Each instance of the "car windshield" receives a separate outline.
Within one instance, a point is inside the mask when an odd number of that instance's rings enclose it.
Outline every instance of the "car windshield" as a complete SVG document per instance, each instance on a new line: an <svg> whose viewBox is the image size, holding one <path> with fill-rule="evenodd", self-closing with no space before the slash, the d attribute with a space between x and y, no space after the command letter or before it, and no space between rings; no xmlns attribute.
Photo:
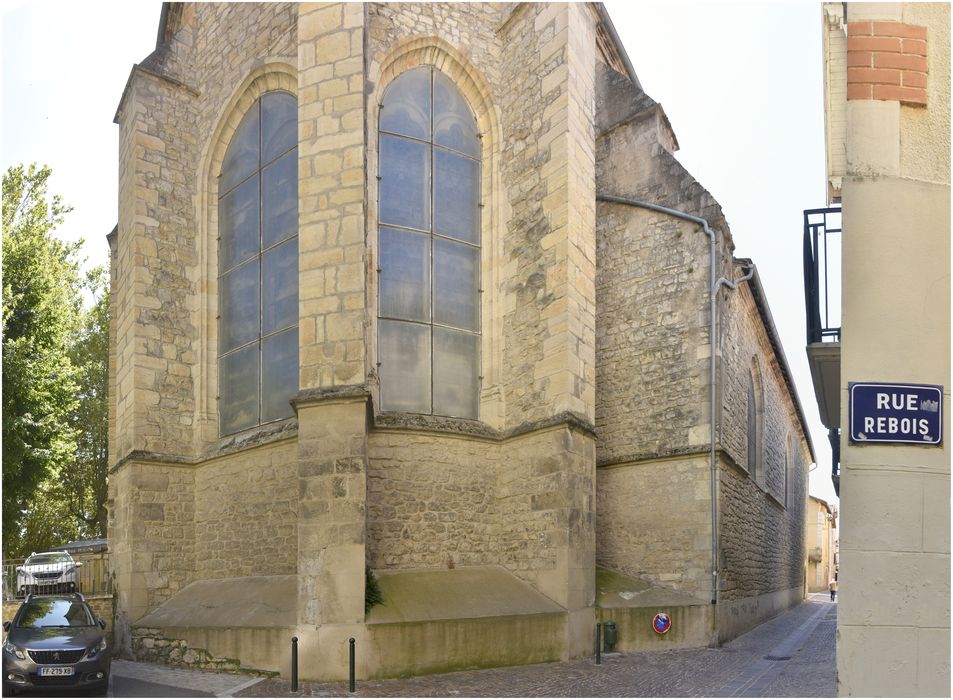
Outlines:
<svg viewBox="0 0 953 700"><path fill-rule="evenodd" d="M45 553L31 556L26 560L26 565L36 565L53 564L68 563L72 561L68 554L62 553Z"/></svg>
<svg viewBox="0 0 953 700"><path fill-rule="evenodd" d="M55 627L77 627L94 626L95 622L86 606L82 602L59 599L39 599L24 603L15 625L20 628L37 629Z"/></svg>

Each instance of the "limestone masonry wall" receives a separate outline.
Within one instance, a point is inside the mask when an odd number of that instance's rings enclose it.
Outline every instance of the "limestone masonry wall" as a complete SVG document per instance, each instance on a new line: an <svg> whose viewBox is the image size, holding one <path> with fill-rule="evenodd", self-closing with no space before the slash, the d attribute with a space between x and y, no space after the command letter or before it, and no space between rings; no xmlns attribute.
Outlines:
<svg viewBox="0 0 953 700"><path fill-rule="evenodd" d="M520 7L500 30L504 42L501 80L506 89L499 98L503 125L503 183L511 209L505 228L503 250L504 307L503 390L508 426L542 418L570 407L587 416L592 409L585 406L585 360L573 362L570 357L586 349L573 350L569 335L582 334L580 310L570 299L576 279L567 278L571 235L585 235L585 218L580 218L578 231L569 232L569 182L577 173L570 156L585 157L587 147L591 158L591 123L588 146L581 144L579 152L569 146L578 136L569 130L585 127L569 121L571 51L566 37L583 31L577 24L569 32L570 12L561 5L526 4ZM595 59L593 52L588 70L591 77Z"/></svg>
<svg viewBox="0 0 953 700"><path fill-rule="evenodd" d="M562 426L515 437L504 443L499 462L500 562L518 576L530 582L545 594L570 609L592 604L591 594L592 584L591 574L595 555L595 452L591 436L569 427Z"/></svg>
<svg viewBox="0 0 953 700"><path fill-rule="evenodd" d="M384 569L499 564L499 508L497 500L497 465L501 450L497 443L467 437L413 432L374 431L368 437L367 519L368 523L367 558L371 567Z"/></svg>
<svg viewBox="0 0 953 700"><path fill-rule="evenodd" d="M187 10L172 40L149 56L132 76L117 114L120 125L120 217L117 267L113 272L119 286L117 340L120 353L117 364L118 430L117 459L133 449L172 455L195 455L217 438L215 368L217 352L216 243L211 209L216 208L217 192L205 189L216 180L203 181L202 161L234 90L242 84L254 62L275 54L295 62L293 5L287 4L210 4Z"/></svg>
<svg viewBox="0 0 953 700"><path fill-rule="evenodd" d="M195 484L194 471L191 467L145 462L128 462L121 470L109 476L109 507L110 563L117 575L116 589L120 599L119 609L134 619L165 601L193 580L195 561L194 490Z"/></svg>
<svg viewBox="0 0 953 700"><path fill-rule="evenodd" d="M803 586L804 532L804 513L807 495L807 474L810 457L793 401L755 303L751 285L745 284L727 297L721 325L723 331L722 414L721 444L730 460L723 460L719 471L722 593L726 601ZM753 480L743 467L747 464L747 390L753 358L759 364L763 395L763 428L758 477Z"/></svg>
<svg viewBox="0 0 953 700"><path fill-rule="evenodd" d="M709 405L709 298L708 239L697 224L636 207L600 202L597 248L597 456L599 465L597 553L600 564L705 598L711 591L711 497L707 453L711 420ZM723 454L719 462L720 595L730 601L796 589L802 584L804 507L808 450L793 400L750 284L719 292L720 338L718 414L714 417ZM719 205L670 155L675 142L661 109L632 84L606 67L596 74L602 133L597 142L598 192L659 204L707 219L719 232L718 276L737 280L745 270L730 263L733 244ZM748 383L753 360L759 365L763 388L763 426L756 479L748 477L746 470Z"/></svg>
<svg viewBox="0 0 953 700"><path fill-rule="evenodd" d="M599 469L597 500L597 562L600 566L641 578L663 587L672 588L708 601L711 588L711 509L708 456L699 456Z"/></svg>
<svg viewBox="0 0 953 700"><path fill-rule="evenodd" d="M365 214L366 195L364 9L360 3L305 3L295 6L298 16L297 74L299 134L299 355L301 390L358 385L365 383L367 317L366 304L367 269Z"/></svg>
<svg viewBox="0 0 953 700"><path fill-rule="evenodd" d="M597 232L596 319L597 395L596 399L597 455L600 465L707 448L709 432L708 383L709 368L708 301L709 268L708 239L699 225L661 213L600 201ZM708 219L722 233L722 259L731 244L719 205L671 155L664 117L655 103L625 78L602 66L598 86L599 109L612 116L599 122L606 128L597 139L597 192L663 205Z"/></svg>
<svg viewBox="0 0 953 700"><path fill-rule="evenodd" d="M196 578L202 579L289 574L296 573L298 495L296 486L297 474L297 449L293 441L285 441L216 459L195 470L195 546Z"/></svg>

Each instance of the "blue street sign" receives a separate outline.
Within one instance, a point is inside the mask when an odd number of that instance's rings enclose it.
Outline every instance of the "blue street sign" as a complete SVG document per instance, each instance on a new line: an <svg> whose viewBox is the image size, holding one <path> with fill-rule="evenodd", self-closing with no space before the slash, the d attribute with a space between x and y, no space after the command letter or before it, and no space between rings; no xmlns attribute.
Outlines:
<svg viewBox="0 0 953 700"><path fill-rule="evenodd" d="M865 382L850 382L849 387L849 439L854 444L874 443L938 445L942 443L942 422L943 388L938 385L904 384Z"/></svg>

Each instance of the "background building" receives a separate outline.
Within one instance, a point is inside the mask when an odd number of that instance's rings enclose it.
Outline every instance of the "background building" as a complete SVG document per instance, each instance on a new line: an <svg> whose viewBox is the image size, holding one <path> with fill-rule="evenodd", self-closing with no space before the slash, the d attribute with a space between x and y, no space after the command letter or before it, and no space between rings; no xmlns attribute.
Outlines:
<svg viewBox="0 0 953 700"><path fill-rule="evenodd" d="M948 696L950 692L950 457L949 443L950 319L950 4L888 3L837 3L824 5L828 201L842 203L843 244L840 264L832 256L833 284L841 287L843 323L820 323L817 328L841 325L839 346L809 335L809 350L822 418L830 429L839 430L841 519L840 578L837 655L839 695ZM852 435L848 425L851 384L867 382L941 386L942 401L930 402L929 412L941 411L942 441L934 434L922 435L926 444L868 442L870 436Z"/></svg>
<svg viewBox="0 0 953 700"><path fill-rule="evenodd" d="M837 576L837 512L835 508L821 499L809 495L806 513L806 529L807 559L806 572L807 592L824 592L829 590L829 582Z"/></svg>
<svg viewBox="0 0 953 700"><path fill-rule="evenodd" d="M120 102L119 226L112 237L112 295L110 537L117 595L117 634L125 653L176 663L288 671L288 638L297 635L314 678L343 677L349 637L357 639L359 675L381 676L564 658L591 653L596 619L618 619L622 648L702 645L731 637L802 599L807 468L815 456L753 262L734 258L730 232L716 202L671 156L678 144L661 107L645 95L601 4L226 4L166 3L155 52L133 69ZM365 567L375 571L386 603L365 610ZM673 613L673 631L659 641L648 626L661 607Z"/></svg>

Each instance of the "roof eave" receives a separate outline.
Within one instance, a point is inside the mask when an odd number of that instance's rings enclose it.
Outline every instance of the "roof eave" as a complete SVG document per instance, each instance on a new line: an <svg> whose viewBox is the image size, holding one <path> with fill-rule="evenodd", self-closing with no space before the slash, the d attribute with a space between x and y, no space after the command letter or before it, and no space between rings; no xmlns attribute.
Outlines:
<svg viewBox="0 0 953 700"><path fill-rule="evenodd" d="M779 365L793 401L812 460L817 464L817 457L805 415L781 341L770 311L757 267L754 265L754 274L749 283L752 294Z"/></svg>
<svg viewBox="0 0 953 700"><path fill-rule="evenodd" d="M626 69L629 79L638 87L642 90L642 87L630 59L609 15L607 10L602 2L596 2L594 5L605 28L613 42L618 52L621 60Z"/></svg>

